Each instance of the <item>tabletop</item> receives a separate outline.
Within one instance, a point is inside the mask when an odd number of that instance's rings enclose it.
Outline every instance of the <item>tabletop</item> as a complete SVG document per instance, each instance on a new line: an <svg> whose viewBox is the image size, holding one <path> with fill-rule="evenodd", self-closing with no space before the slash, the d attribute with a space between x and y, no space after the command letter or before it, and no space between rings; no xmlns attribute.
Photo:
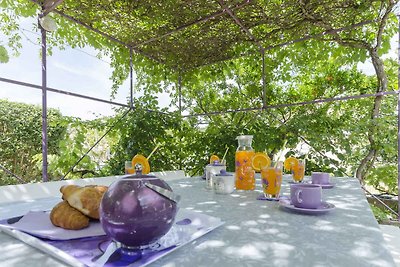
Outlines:
<svg viewBox="0 0 400 267"><path fill-rule="evenodd" d="M381 232L358 181L353 178L331 178L335 188L323 190L323 200L335 205L336 209L325 214L313 215L298 214L281 207L278 202L257 200L262 188L258 185L255 191L236 191L229 195L219 195L205 188L205 181L199 178L188 178L168 182L175 192L181 196L180 208L203 213L220 218L226 223L220 227L154 262L151 266L320 266L396 266L387 247ZM1 232L0 237L3 253L0 253L0 266L64 266L61 262ZM18 202L0 205L0 219L24 214L31 209L50 209L60 198L45 198L40 200ZM285 176L281 191L284 196L289 194L288 177Z"/></svg>

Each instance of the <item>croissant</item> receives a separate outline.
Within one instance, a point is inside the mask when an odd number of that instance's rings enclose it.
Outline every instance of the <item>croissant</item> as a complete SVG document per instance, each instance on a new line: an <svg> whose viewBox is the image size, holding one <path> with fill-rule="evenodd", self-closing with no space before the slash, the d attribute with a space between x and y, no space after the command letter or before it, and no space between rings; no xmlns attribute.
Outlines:
<svg viewBox="0 0 400 267"><path fill-rule="evenodd" d="M98 191L103 195L108 189L108 187L103 185L87 185L84 187L92 187L96 189Z"/></svg>
<svg viewBox="0 0 400 267"><path fill-rule="evenodd" d="M96 189L95 186L89 186L83 187L75 185L65 185L60 188L60 190L63 196L61 197L65 200L74 208L78 210L84 214L90 217L95 219L99 219L99 208L102 197L104 193L101 193L100 190Z"/></svg>
<svg viewBox="0 0 400 267"><path fill-rule="evenodd" d="M83 214L79 211L70 206L67 201L62 201L55 206L52 210L50 214L50 219L53 225L66 229L74 230L78 230L89 226L89 218Z"/></svg>

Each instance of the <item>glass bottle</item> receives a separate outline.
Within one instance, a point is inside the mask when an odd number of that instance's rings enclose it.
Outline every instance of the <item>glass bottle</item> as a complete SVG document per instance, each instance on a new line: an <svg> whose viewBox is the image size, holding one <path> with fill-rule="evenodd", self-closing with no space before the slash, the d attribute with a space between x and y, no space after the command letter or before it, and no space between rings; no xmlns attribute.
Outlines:
<svg viewBox="0 0 400 267"><path fill-rule="evenodd" d="M252 167L251 160L255 153L252 147L252 143L253 135L241 135L236 138L238 141L238 147L236 151L235 158L235 185L237 190L255 190L255 172Z"/></svg>

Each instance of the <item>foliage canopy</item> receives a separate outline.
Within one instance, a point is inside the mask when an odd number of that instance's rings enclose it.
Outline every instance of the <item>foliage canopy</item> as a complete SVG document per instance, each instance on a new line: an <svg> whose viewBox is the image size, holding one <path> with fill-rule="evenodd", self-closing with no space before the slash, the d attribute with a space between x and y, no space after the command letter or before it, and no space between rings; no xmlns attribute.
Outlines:
<svg viewBox="0 0 400 267"><path fill-rule="evenodd" d="M286 141L290 152L300 157L306 157L301 145L308 146L309 170L325 170L338 175L351 175L356 172L358 177L379 186L382 180L377 177L395 177L396 148L395 139L395 101L389 97L285 108L269 109L259 112L231 112L218 116L206 116L183 119L179 116L159 116L143 111L157 107L151 94L163 91L169 92L176 109L178 97L177 80L182 77L183 110L190 114L215 112L305 101L322 98L396 90L396 63L390 60L383 61L381 57L390 47L390 39L396 31L396 20L391 12L397 1L237 1L168 1L81 1L65 0L52 14L59 26L58 30L49 34L49 54L53 46L81 47L88 45L98 49L100 55L107 55L112 59L114 90L129 76L129 46L134 49L133 66L137 77L135 88L146 96L135 102L136 110L128 115L127 121L117 132L113 141L112 156L103 174L115 174L122 171L122 162L133 153L149 153L157 142L165 144L163 150L153 158L156 170L183 167L192 174L200 174L210 154L221 153L229 146L228 162L232 162L236 145L234 138L240 134L252 134L256 136L254 148L276 155ZM0 43L0 61L8 60L3 46L17 54L20 47L20 35L18 31L18 18L35 16L40 12L38 5L26 0L0 0L0 29L8 38L7 43ZM371 59L376 71L376 77L368 77L357 70L357 63ZM89 26L114 37L122 42L118 43L67 20L67 16L74 17ZM263 99L262 64L260 49L265 49L265 99ZM239 26L227 11L227 6L243 24ZM394 188L393 178L383 182L392 192ZM80 140L74 150L77 154L84 146ZM291 46L279 47L281 43L291 43ZM356 28L345 27L364 22ZM301 42L290 42L302 37ZM82 135L89 134L83 129Z"/></svg>

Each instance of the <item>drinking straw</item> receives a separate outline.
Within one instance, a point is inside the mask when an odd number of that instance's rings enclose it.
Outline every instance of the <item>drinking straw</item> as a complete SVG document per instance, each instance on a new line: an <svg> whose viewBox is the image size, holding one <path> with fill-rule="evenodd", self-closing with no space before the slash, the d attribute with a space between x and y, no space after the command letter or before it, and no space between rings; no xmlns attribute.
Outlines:
<svg viewBox="0 0 400 267"><path fill-rule="evenodd" d="M222 163L223 162L229 149L229 147L227 147L222 159Z"/></svg>
<svg viewBox="0 0 400 267"><path fill-rule="evenodd" d="M284 150L287 143L287 139L284 141L283 148L278 156L274 166L275 170L277 166L280 158L281 158L282 155Z"/></svg>
<svg viewBox="0 0 400 267"><path fill-rule="evenodd" d="M160 145L160 143L157 144L157 145L149 155L147 158L148 161L149 159L158 148Z"/></svg>

